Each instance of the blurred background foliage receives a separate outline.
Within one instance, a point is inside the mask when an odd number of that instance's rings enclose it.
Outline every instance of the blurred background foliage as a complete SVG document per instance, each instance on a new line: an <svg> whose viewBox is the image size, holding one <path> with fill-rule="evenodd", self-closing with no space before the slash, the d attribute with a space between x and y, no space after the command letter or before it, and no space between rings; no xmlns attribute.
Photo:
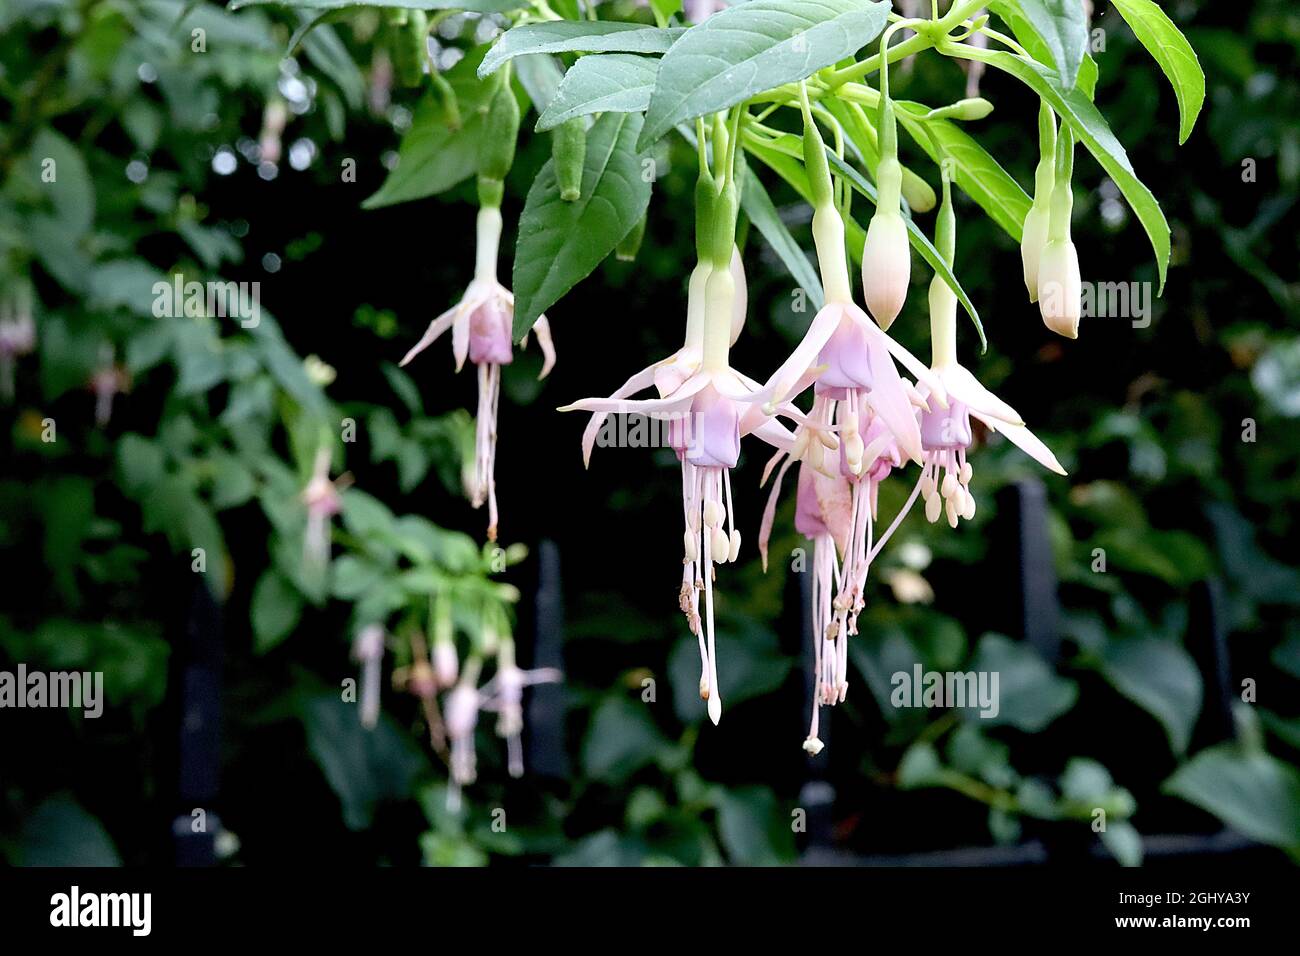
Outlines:
<svg viewBox="0 0 1300 956"><path fill-rule="evenodd" d="M676 470L668 451L597 449L590 472L581 469L579 419L555 415L554 405L608 390L679 343L690 245L690 151L662 152L645 242L635 263L608 262L550 312L561 361L543 386L528 352L505 372L498 479L505 543L555 541L563 568L568 772L509 782L490 728L480 730L481 780L453 813L416 697L385 687L384 717L369 731L338 697L354 629L377 618L390 621L390 666L404 666L431 590L450 587L463 608L533 593L533 559L500 573L459 488L474 383L436 352L403 373L392 362L461 291L471 269L472 181L427 199L363 211L419 111L420 89L387 86L390 37L375 11L353 11L310 32L285 56L299 16L272 6L238 11L180 0L0 0L0 298L31 303L36 333L2 413L0 663L104 671L108 706L99 720L43 711L5 711L0 744L0 853L13 864L166 862L174 815L175 667L196 547L206 555L205 581L223 604L226 638L220 854L229 862L762 864L795 861L804 841L790 826L807 780L798 581L786 557L803 544L782 510L766 575L755 558L719 572L724 722L709 726L696 692L696 651L677 614ZM911 517L878 562L852 658L859 675L815 774L835 786L834 841L847 852L890 854L1043 838L1089 844L1094 807L1107 809L1106 850L1126 864L1141 861L1141 833L1213 832L1223 825L1294 856L1300 853L1300 575L1293 542L1300 517L1300 357L1296 197L1300 179L1300 16L1286 0L1229 5L1183 0L1168 7L1199 53L1209 89L1201 124L1181 148L1172 93L1118 16L1097 3L1099 105L1163 206L1175 233L1170 282L1145 328L1121 318L1085 319L1078 342L1054 340L1025 301L1015 245L962 197L956 270L984 316L991 349L967 360L1048 441L1072 475L1047 481L1065 653L1058 664L1002 634L1011 568L1000 563L997 491L1034 470L1004 444L981 448L976 459L977 518L956 533ZM1100 170L1085 156L1077 167L1074 237L1088 282L1154 281L1147 241ZM761 378L797 338L807 320L777 259L753 236L746 247L751 313L735 364ZM1235 695L1244 695L1231 742L1200 731L1208 692L1186 644L1196 585L1219 582ZM999 670L1003 705L997 720L890 706L888 675L919 662L928 670ZM154 317L152 284L174 275L262 282L262 322ZM982 91L998 109L971 131L1024 185L1032 182L1034 100L1004 76L987 76ZM331 435L335 470L351 473L328 570L304 562L302 492L323 434ZM934 104L961 97L966 80L955 64L930 54L903 68L895 93ZM526 135L506 192L508 224L550 146ZM493 21L453 15L437 29L442 53L489 39ZM743 527L757 527L761 457L748 450L736 486ZM923 269L896 333L924 355ZM773 187L790 227L807 243L807 210ZM46 158L57 162L57 190L40 180ZM907 489L890 487L881 508L891 514ZM356 422L356 443L336 440L342 420ZM938 185L918 152L911 165Z"/></svg>

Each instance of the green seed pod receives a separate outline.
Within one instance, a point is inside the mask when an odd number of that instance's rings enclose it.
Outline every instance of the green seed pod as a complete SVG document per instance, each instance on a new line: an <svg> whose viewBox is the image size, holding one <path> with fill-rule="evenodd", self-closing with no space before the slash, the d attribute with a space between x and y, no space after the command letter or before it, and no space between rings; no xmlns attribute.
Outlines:
<svg viewBox="0 0 1300 956"><path fill-rule="evenodd" d="M427 14L419 10L409 10L405 22L395 25L393 44L393 57L395 69L400 83L407 87L418 87L423 83L424 71L428 56L427 48L428 26Z"/></svg>
<svg viewBox="0 0 1300 956"><path fill-rule="evenodd" d="M636 257L643 240L646 228L646 217L644 214L628 234L618 244L615 249L615 256L619 261L630 262L634 261Z"/></svg>
<svg viewBox="0 0 1300 956"><path fill-rule="evenodd" d="M573 202L580 198L586 150L586 130L584 117L575 117L554 128L551 134L552 156L561 197L564 201Z"/></svg>
<svg viewBox="0 0 1300 956"><path fill-rule="evenodd" d="M520 121L520 110L508 77L503 76L497 91L491 99L479 151L479 171L481 176L491 179L503 180L513 164Z"/></svg>

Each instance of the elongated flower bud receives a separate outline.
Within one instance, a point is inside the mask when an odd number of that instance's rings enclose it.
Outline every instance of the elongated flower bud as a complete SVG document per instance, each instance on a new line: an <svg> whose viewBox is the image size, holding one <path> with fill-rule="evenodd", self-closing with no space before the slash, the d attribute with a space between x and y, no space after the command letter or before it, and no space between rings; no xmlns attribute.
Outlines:
<svg viewBox="0 0 1300 956"><path fill-rule="evenodd" d="M425 64L428 58L427 46L428 30L427 14L419 10L408 10L406 20L396 27L393 50L393 58L400 83L407 87L417 87L422 84Z"/></svg>
<svg viewBox="0 0 1300 956"><path fill-rule="evenodd" d="M882 203L870 221L864 248L862 267L865 304L872 316L883 329L887 330L900 313L905 301L910 280L911 259L906 226L896 207L888 209ZM882 160L880 177L884 178L887 161Z"/></svg>
<svg viewBox="0 0 1300 956"><path fill-rule="evenodd" d="M1077 253L1069 233L1073 199L1070 181L1072 170L1073 140L1069 130L1063 130L1058 145L1055 183L1053 189L1048 241L1043 248L1039 264L1038 291L1040 309L1044 322L1050 330L1068 338L1077 338L1081 309L1081 279Z"/></svg>
<svg viewBox="0 0 1300 956"><path fill-rule="evenodd" d="M503 70L499 87L491 99L482 138L479 145L479 177L494 180L504 180L513 163L520 122L520 110L510 82L507 70Z"/></svg>
<svg viewBox="0 0 1300 956"><path fill-rule="evenodd" d="M554 128L551 134L552 156L561 198L568 203L580 199L586 149L586 130L584 117L575 117ZM634 250L628 261L636 255Z"/></svg>
<svg viewBox="0 0 1300 956"><path fill-rule="evenodd" d="M1050 107L1044 102L1040 109L1039 125L1040 159L1035 172L1035 190L1033 203L1023 225L1021 249L1024 278L1030 301L1037 302L1039 270L1042 251L1048 240L1052 196L1055 182L1055 148L1056 142L1055 119Z"/></svg>
<svg viewBox="0 0 1300 956"><path fill-rule="evenodd" d="M1043 320L1049 329L1067 338L1077 338L1081 309L1081 278L1077 252L1073 242L1068 239L1049 241L1044 248L1039 268L1039 302Z"/></svg>

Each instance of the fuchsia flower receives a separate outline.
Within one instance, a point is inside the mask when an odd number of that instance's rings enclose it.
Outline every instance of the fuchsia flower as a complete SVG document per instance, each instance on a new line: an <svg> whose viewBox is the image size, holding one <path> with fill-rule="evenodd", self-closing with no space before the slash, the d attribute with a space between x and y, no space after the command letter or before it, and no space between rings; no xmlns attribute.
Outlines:
<svg viewBox="0 0 1300 956"><path fill-rule="evenodd" d="M543 668L522 671L515 663L513 641L505 640L498 655L497 672L480 690L482 709L495 712L498 716L496 733L507 741L508 769L510 775L517 778L522 776L524 771L521 738L523 726L522 695L525 687L537 684L560 682L564 675L556 668Z"/></svg>
<svg viewBox="0 0 1300 956"><path fill-rule="evenodd" d="M115 362L112 346L105 346L101 352L100 366L90 378L89 387L95 398L95 413L96 423L101 426L107 425L111 418L114 396L127 392L131 382L130 375L124 367Z"/></svg>
<svg viewBox="0 0 1300 956"><path fill-rule="evenodd" d="M477 764L474 737L480 711L496 712L498 716L496 733L507 740L509 773L518 778L524 773L521 736L523 727L522 694L525 687L541 683L555 682L562 679L562 673L552 668L522 670L515 663L513 642L508 636L498 639L485 622L485 644L496 644L497 672L482 688L476 686L481 669L481 657L471 656L462 671L459 679L448 695L445 707L445 726L450 745L450 787L448 793L448 807L454 811L460 807L461 789L476 780Z"/></svg>
<svg viewBox="0 0 1300 956"><path fill-rule="evenodd" d="M498 520L494 473L501 366L513 362L512 328L514 311L514 295L497 280L496 269L502 222L499 208L483 207L478 213L475 275L460 301L433 321L417 344L405 356L400 363L403 367L450 328L457 372L467 358L478 367L478 401L474 469L465 491L476 509L487 501L489 508L488 538L496 541ZM544 358L539 378L544 378L554 366L555 353L548 321L544 315L539 317L533 327ZM520 345L527 346L527 335Z"/></svg>
<svg viewBox="0 0 1300 956"><path fill-rule="evenodd" d="M317 449L312 476L302 493L301 498L307 509L307 521L304 539L304 562L318 567L328 562L330 553L330 519L341 511L341 502L338 485L329 478L332 453L326 444Z"/></svg>
<svg viewBox="0 0 1300 956"><path fill-rule="evenodd" d="M688 289L686 345L670 358L637 373L611 397L583 399L559 410L583 410L595 413L584 435L584 459L588 459L601 423L608 414L629 413L669 419L671 444L681 463L683 511L685 525L683 571L679 602L691 632L697 636L701 658L700 692L715 725L721 714L714 629L713 566L736 560L742 539L735 525L729 471L738 464L740 437L752 433L780 448L794 440L787 428L768 416L762 407L764 391L757 382L730 367L726 352L742 326L746 297L743 271L734 247L730 268L717 270L702 262L693 272ZM626 397L654 384L661 398L632 400ZM705 599L703 618L699 606L701 593Z"/></svg>
<svg viewBox="0 0 1300 956"><path fill-rule="evenodd" d="M373 728L378 722L380 707L381 664L384 651L384 630L381 626L372 624L362 629L355 638L353 648L353 657L360 663L362 683L360 697L362 726Z"/></svg>
<svg viewBox="0 0 1300 956"><path fill-rule="evenodd" d="M20 284L17 295L0 301L0 400L11 401L15 394L14 372L15 358L32 353L36 343L36 327L33 319L30 288Z"/></svg>

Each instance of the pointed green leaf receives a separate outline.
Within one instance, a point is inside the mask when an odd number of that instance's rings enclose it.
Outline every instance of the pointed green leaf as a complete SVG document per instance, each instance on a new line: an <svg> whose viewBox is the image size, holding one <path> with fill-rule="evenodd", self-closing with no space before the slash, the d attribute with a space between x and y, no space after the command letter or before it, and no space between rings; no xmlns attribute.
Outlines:
<svg viewBox="0 0 1300 956"><path fill-rule="evenodd" d="M548 160L530 188L520 220L513 274L513 290L515 295L514 336L520 339L541 314L598 266L639 221L648 206L652 183L643 174L643 156L634 148L643 122L640 113L609 113L603 114L588 132L580 200L568 203L560 198L553 162Z"/></svg>
<svg viewBox="0 0 1300 956"><path fill-rule="evenodd" d="M1160 66L1174 89L1180 112L1180 144L1185 142L1194 127L1205 97L1205 77L1195 52L1188 41L1161 8L1151 0L1114 0L1114 4L1139 40Z"/></svg>
<svg viewBox="0 0 1300 956"><path fill-rule="evenodd" d="M416 107L412 121L399 146L397 167L391 171L379 190L362 203L364 209L373 209L422 198L445 191L474 175L478 167L479 148L491 87L475 78L472 53L446 73L446 77L457 98L461 124L458 128L452 128L446 105L436 91L429 89Z"/></svg>
<svg viewBox="0 0 1300 956"><path fill-rule="evenodd" d="M1289 850L1294 855L1300 855L1300 775L1295 768L1265 753L1249 751L1234 744L1222 744L1202 751L1181 767L1164 784L1161 789L1202 808L1245 836Z"/></svg>
<svg viewBox="0 0 1300 956"><path fill-rule="evenodd" d="M664 56L639 145L645 147L677 124L705 114L722 110L776 86L798 81L853 54L879 35L887 20L890 5L886 2L864 3L859 0L752 0L720 11L687 31Z"/></svg>
<svg viewBox="0 0 1300 956"><path fill-rule="evenodd" d="M574 117L601 112L641 112L648 106L659 63L656 59L632 54L614 53L581 57L565 74L555 95L537 122L536 131L546 131Z"/></svg>
<svg viewBox="0 0 1300 956"><path fill-rule="evenodd" d="M1054 66L1066 89L1075 88L1087 43L1087 27L1084 8L1080 0L1014 0L1014 5L1018 7L1049 51L1051 58L1049 65Z"/></svg>
<svg viewBox="0 0 1300 956"><path fill-rule="evenodd" d="M1035 59L1049 66L1056 65L1051 46L1038 31L1033 22L1025 16L1017 0L995 0L989 4L989 10L1003 20L1010 28L1015 37ZM1089 99L1093 99L1099 71L1096 62L1087 50L1085 41L1085 49L1075 85L1087 95Z"/></svg>
<svg viewBox="0 0 1300 956"><path fill-rule="evenodd" d="M984 61L1018 78L1046 100L1071 127L1079 141L1084 144L1119 188L1145 228L1155 253L1162 294L1170 255L1170 229L1157 200L1136 175L1123 147L1115 137L1102 115L1082 91L1064 89L1058 76L1050 67L1003 51L978 50L963 44L946 44L943 51L966 58Z"/></svg>
<svg viewBox="0 0 1300 956"><path fill-rule="evenodd" d="M601 21L555 21L518 26L504 33L486 54L479 68L479 76L484 78L515 57L527 54L573 52L620 52L650 54L665 53L686 30L679 28L656 28L632 23Z"/></svg>

